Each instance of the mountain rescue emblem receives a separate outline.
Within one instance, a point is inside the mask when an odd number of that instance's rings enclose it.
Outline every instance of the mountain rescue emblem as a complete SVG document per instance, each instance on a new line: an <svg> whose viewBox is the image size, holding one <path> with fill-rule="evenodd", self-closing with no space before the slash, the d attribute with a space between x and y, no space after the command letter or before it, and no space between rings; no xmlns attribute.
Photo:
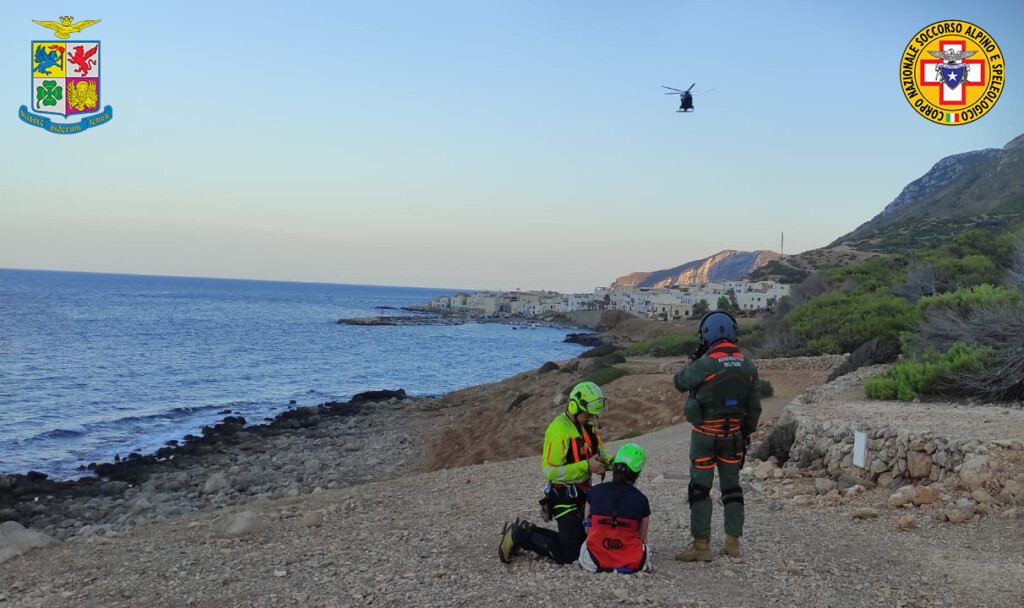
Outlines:
<svg viewBox="0 0 1024 608"><path fill-rule="evenodd" d="M1000 49L989 33L976 25L963 21L949 20L934 23L919 31L905 48L900 65L900 78L904 96L918 114L933 122L946 125L957 125L975 121L992 109L1000 97L1004 84L1004 59Z"/></svg>

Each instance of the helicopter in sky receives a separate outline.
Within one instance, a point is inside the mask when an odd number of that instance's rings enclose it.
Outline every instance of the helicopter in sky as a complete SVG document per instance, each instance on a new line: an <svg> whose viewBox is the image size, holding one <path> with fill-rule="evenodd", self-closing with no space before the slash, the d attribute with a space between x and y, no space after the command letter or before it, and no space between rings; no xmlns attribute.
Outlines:
<svg viewBox="0 0 1024 608"><path fill-rule="evenodd" d="M667 95L680 95L680 106L677 112L685 112L694 110L693 101L693 96L690 91L696 85L694 83L685 91L662 85L662 88L668 89L674 92L664 93Z"/></svg>

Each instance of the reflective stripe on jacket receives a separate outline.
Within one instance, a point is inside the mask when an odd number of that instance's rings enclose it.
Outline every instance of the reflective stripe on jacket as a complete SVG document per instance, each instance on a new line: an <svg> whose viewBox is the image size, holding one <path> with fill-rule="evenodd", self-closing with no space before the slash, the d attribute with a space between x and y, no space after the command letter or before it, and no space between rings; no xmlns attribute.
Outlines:
<svg viewBox="0 0 1024 608"><path fill-rule="evenodd" d="M551 422L545 433L544 445L542 457L544 477L549 482L559 484L580 484L589 482L591 474L587 460L595 455L603 455L603 443L597 430L590 422L578 427L565 411Z"/></svg>

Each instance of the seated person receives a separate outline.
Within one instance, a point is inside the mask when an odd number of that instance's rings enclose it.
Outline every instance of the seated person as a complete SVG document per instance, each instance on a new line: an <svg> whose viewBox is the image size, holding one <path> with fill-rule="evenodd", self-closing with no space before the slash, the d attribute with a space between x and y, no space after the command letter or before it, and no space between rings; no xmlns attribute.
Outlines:
<svg viewBox="0 0 1024 608"><path fill-rule="evenodd" d="M629 573L649 569L650 550L647 544L648 525L650 513L649 500L634 484L646 461L644 449L634 444L625 444L618 450L612 464L613 480L593 487L587 498L585 510L585 524L589 534L581 548L578 562L583 569L592 572L614 572Z"/></svg>

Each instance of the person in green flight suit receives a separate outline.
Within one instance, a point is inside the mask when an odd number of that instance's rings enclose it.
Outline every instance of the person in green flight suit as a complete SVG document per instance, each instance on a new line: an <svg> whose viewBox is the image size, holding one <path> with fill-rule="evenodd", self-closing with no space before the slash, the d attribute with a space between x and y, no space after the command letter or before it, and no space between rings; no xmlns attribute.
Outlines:
<svg viewBox="0 0 1024 608"><path fill-rule="evenodd" d="M675 556L678 561L712 561L710 545L712 505L710 496L716 465L718 469L724 516L725 539L724 554L736 559L741 557L740 541L744 522L744 502L739 474L752 433L756 430L761 413L760 382L756 366L737 349L738 327L734 317L723 311L712 311L702 318L699 327L700 346L691 356L691 362L674 376L676 390L689 393L684 409L686 420L691 424L689 502L691 517L691 533L694 539L691 547Z"/></svg>
<svg viewBox="0 0 1024 608"><path fill-rule="evenodd" d="M576 562L585 538L584 513L592 475L604 473L609 462L595 422L605 407L605 398L599 386L592 382L581 382L572 389L566 409L549 424L545 433L542 457L542 467L547 484L545 498L541 502L546 511L546 520L554 519L558 529L554 531L519 519L504 526L499 551L501 561L508 564L521 547L547 557L562 565Z"/></svg>

